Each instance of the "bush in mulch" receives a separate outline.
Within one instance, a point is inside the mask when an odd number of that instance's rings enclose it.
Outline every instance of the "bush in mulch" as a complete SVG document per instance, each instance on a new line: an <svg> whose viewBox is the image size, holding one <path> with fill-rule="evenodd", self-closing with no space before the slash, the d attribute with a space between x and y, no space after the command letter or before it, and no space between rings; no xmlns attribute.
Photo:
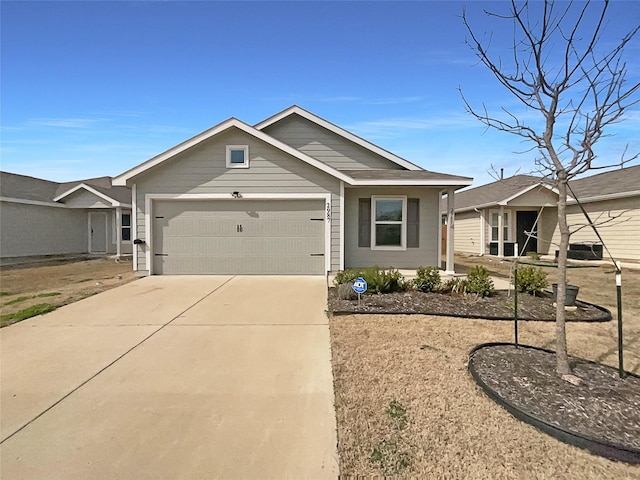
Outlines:
<svg viewBox="0 0 640 480"><path fill-rule="evenodd" d="M496 291L492 296L484 297L466 294L422 292L414 290L385 294L363 295L360 301L340 298L336 288L330 288L328 294L328 312L334 315L363 314L414 314L435 315L496 320L513 320L515 304L513 294L505 291ZM555 321L555 309L553 297L549 292L536 295L518 295L518 316L519 320L540 321ZM576 311L566 311L567 321L600 322L612 320L611 313L605 308L576 300Z"/></svg>

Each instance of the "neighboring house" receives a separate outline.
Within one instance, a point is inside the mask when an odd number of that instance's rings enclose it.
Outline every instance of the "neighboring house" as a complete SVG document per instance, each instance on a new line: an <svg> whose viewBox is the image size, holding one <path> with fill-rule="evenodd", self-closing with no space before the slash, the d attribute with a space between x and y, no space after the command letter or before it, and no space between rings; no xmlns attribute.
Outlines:
<svg viewBox="0 0 640 480"><path fill-rule="evenodd" d="M297 106L293 106L253 126L232 117L114 178L114 185L131 187L133 192L134 268L141 274L322 274L347 268L375 265L383 267L411 268L440 264L439 201L444 191L453 197L455 190L471 184L472 179L427 171ZM453 246L451 242L447 266L453 271Z"/></svg>
<svg viewBox="0 0 640 480"><path fill-rule="evenodd" d="M554 255L558 247L560 236L557 221L557 192L538 177L525 175L518 175L457 193L455 197L455 251L482 255L509 256L531 252ZM576 197L569 198L567 207L568 221L572 231L588 223L576 201L580 201L596 226L606 245L616 259L640 261L640 169L640 165L580 178L569 183ZM570 243L598 244L599 240L590 227L580 229L571 236ZM441 202L441 212L446 213L446 206ZM536 235L529 238L527 231Z"/></svg>
<svg viewBox="0 0 640 480"><path fill-rule="evenodd" d="M132 253L131 230L131 190L126 187L112 187L110 176L73 182L61 183L0 171L0 258L25 256L84 253L125 255Z"/></svg>

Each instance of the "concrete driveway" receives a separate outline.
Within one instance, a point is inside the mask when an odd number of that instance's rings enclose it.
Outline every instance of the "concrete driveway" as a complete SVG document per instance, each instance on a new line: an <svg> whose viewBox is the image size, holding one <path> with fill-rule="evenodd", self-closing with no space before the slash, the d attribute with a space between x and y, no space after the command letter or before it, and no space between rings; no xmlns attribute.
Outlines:
<svg viewBox="0 0 640 480"><path fill-rule="evenodd" d="M314 478L336 478L338 474L328 322L326 316L326 285L324 277L282 277L183 276L177 277L148 277L1 330L0 478L7 479L69 479Z"/></svg>

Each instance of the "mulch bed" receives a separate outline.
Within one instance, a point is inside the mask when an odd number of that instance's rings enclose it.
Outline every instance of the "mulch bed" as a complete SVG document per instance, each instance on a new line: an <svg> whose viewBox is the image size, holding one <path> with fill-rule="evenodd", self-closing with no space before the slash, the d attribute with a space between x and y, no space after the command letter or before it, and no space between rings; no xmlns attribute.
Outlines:
<svg viewBox="0 0 640 480"><path fill-rule="evenodd" d="M362 294L360 305L357 300L345 300L338 298L337 288L329 288L328 299L328 311L333 315L352 314L415 314L436 315L497 320L513 320L514 312L514 301L513 292L498 291L490 297L481 298L474 295L454 295L435 293L424 293L417 291L398 292L387 294ZM543 293L541 297L519 293L518 298L518 318L522 320L541 321L555 321L555 309L551 293ZM598 322L611 320L611 312L601 307L584 302L576 301L577 310L565 312L567 321Z"/></svg>
<svg viewBox="0 0 640 480"><path fill-rule="evenodd" d="M619 378L617 369L570 356L570 363L573 373L584 382L580 385L574 385L560 378L555 371L555 353L531 348L516 348L512 345L496 344L480 348L470 355L470 367L478 378L496 395L513 407L562 430L615 445L631 452L631 457L640 462L640 377L630 375L623 379Z"/></svg>

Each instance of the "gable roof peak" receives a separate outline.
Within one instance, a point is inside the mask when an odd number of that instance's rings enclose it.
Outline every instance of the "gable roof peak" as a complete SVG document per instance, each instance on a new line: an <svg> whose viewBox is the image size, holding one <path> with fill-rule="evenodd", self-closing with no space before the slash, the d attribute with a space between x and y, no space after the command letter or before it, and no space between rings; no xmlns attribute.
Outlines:
<svg viewBox="0 0 640 480"><path fill-rule="evenodd" d="M422 168L358 136L334 124L303 108L295 105L289 107L255 125L254 128L261 131L278 122L292 115L296 114L315 124L320 126L347 140L360 146L408 170L423 170Z"/></svg>

